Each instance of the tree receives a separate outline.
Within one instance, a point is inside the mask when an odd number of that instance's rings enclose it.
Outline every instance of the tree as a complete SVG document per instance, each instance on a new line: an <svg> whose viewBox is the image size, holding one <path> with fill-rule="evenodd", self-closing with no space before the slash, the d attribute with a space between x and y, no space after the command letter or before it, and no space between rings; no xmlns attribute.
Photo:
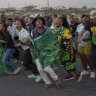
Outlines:
<svg viewBox="0 0 96 96"><path fill-rule="evenodd" d="M87 9L87 6L84 6L81 8L86 9Z"/></svg>

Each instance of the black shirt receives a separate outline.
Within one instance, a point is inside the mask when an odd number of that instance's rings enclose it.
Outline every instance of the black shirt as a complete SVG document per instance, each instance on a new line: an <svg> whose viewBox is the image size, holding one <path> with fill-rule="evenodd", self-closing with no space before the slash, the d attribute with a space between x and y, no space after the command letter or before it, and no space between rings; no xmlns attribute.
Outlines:
<svg viewBox="0 0 96 96"><path fill-rule="evenodd" d="M47 28L44 27L44 31L42 33L38 33L38 31L36 27L32 32L32 39L34 39L44 34Z"/></svg>
<svg viewBox="0 0 96 96"><path fill-rule="evenodd" d="M14 41L13 41L11 36L7 30L3 33L4 32L0 32L0 38L1 40L5 40L7 43L8 44L3 44L5 48L14 48Z"/></svg>
<svg viewBox="0 0 96 96"><path fill-rule="evenodd" d="M72 36L75 31L76 33L77 26L80 24L76 22L77 23L75 23L72 25L70 25L70 29Z"/></svg>
<svg viewBox="0 0 96 96"><path fill-rule="evenodd" d="M31 32L32 31L36 28L35 27L30 25L29 23L27 26L29 31Z"/></svg>
<svg viewBox="0 0 96 96"><path fill-rule="evenodd" d="M96 31L96 24L95 24L91 22L90 22L85 26L85 30L89 31L90 33L90 35L93 47L94 46L96 46L96 39L93 34L94 31Z"/></svg>
<svg viewBox="0 0 96 96"><path fill-rule="evenodd" d="M52 25L52 21L51 20L47 22L46 25L48 27L50 27Z"/></svg>

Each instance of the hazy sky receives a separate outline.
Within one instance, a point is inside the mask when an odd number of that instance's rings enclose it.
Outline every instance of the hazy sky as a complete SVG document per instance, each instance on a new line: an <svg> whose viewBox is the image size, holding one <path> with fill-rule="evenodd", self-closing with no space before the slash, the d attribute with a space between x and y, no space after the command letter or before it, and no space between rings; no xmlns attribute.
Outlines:
<svg viewBox="0 0 96 96"><path fill-rule="evenodd" d="M11 8L12 7L20 8L26 5L26 6L29 5L37 5L38 7L42 7L43 5L43 7L47 6L47 0L0 0L0 8L5 8L9 6L9 4ZM83 6L92 7L96 8L96 0L49 0L50 4L50 6L58 6L73 7L82 7Z"/></svg>

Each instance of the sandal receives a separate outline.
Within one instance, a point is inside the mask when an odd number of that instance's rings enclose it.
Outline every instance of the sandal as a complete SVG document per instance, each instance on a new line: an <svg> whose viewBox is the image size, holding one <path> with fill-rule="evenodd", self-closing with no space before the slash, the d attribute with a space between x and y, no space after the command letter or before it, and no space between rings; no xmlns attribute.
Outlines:
<svg viewBox="0 0 96 96"><path fill-rule="evenodd" d="M45 84L43 88L41 89L45 90L52 87L54 85L50 84Z"/></svg>

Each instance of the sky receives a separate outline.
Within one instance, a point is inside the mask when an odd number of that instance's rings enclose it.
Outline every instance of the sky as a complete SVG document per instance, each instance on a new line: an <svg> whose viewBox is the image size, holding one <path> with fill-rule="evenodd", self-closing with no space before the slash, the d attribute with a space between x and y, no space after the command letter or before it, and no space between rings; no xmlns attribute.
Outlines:
<svg viewBox="0 0 96 96"><path fill-rule="evenodd" d="M87 6L88 8L92 8L90 7L95 8L96 8L96 0L49 0L49 5L50 7L54 6L52 7L57 6L64 6L68 8L72 7L79 8L84 7L82 6ZM46 7L47 5L47 0L0 0L0 8L6 8L10 6L11 7L16 7L17 9L25 6L31 5L35 5L39 7L39 8L42 7Z"/></svg>

